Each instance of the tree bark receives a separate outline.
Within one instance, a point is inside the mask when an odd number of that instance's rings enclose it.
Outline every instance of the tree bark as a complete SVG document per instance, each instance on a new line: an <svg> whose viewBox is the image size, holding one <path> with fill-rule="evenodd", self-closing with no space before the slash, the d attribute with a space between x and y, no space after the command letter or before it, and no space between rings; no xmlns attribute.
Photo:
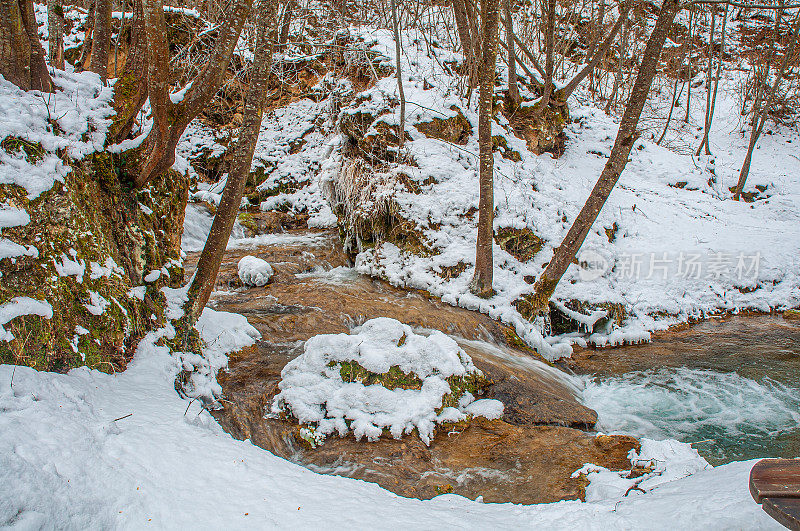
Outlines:
<svg viewBox="0 0 800 531"><path fill-rule="evenodd" d="M24 90L38 90L50 93L53 89L52 81L46 65L44 52L38 38L38 30L34 15L32 0L0 0L0 75Z"/></svg>
<svg viewBox="0 0 800 531"><path fill-rule="evenodd" d="M144 155L133 183L138 189L146 186L150 180L166 171L173 165L178 141L188 125L203 109L214 96L221 86L237 41L254 0L234 0L227 16L225 24L221 26L219 36L206 64L199 74L193 79L182 100L176 104L171 101L169 90L169 49L165 40L166 30L162 0L143 0L143 7L148 48L147 58L148 90L154 124L145 142Z"/></svg>
<svg viewBox="0 0 800 531"><path fill-rule="evenodd" d="M712 11L711 18L709 41L707 50L708 60L706 86L706 106L704 118L704 135L702 140L696 151L695 156L699 156L704 146L706 147L706 154L710 156L710 149L706 143L710 126L709 120L712 103L711 104L713 73L713 47L716 19L715 6L711 6Z"/></svg>
<svg viewBox="0 0 800 531"><path fill-rule="evenodd" d="M238 214L244 190L249 174L255 147L258 139L262 117L272 58L272 44L269 39L270 29L275 18L274 3L270 0L261 0L258 13L256 48L253 65L253 73L244 104L243 120L238 140L230 154L230 168L227 181L207 240L198 263L197 269L188 293L187 314L192 324L199 318L213 290L220 265L222 261L232 229Z"/></svg>
<svg viewBox="0 0 800 531"><path fill-rule="evenodd" d="M494 159L492 137L492 112L498 41L499 17L499 0L481 0L482 32L482 52L479 72L480 84L479 111L479 186L480 190L478 230L476 249L476 269L470 284L470 290L475 294L482 297L490 297L493 291L493 258L492 254L494 201L493 196L493 173Z"/></svg>
<svg viewBox="0 0 800 531"><path fill-rule="evenodd" d="M775 78L764 101L763 107L753 110L754 114L751 131L751 135L747 153L741 169L734 196L735 200L739 201L749 173L753 151L764 126L775 99L779 87L785 76L789 65L794 55L800 31L800 12L795 17L794 29L790 37L790 42Z"/></svg>
<svg viewBox="0 0 800 531"><path fill-rule="evenodd" d="M545 69L544 90L538 107L534 114L534 119L537 119L544 114L545 109L549 106L550 100L552 94L554 73L554 49L555 45L554 36L557 0L547 0L547 6L545 16L546 20L545 27Z"/></svg>
<svg viewBox="0 0 800 531"><path fill-rule="evenodd" d="M506 47L508 54L508 98L511 110L516 109L519 105L521 100L519 92L516 68L516 58L511 0L503 0L504 16L504 23L506 34Z"/></svg>
<svg viewBox="0 0 800 531"><path fill-rule="evenodd" d="M559 103L563 104L586 77L591 72L596 68L599 63L612 47L614 41L627 19L631 4L627 3L620 7L620 15L610 33L590 60L579 73L575 75L559 93L558 97Z"/></svg>
<svg viewBox="0 0 800 531"><path fill-rule="evenodd" d="M613 149L598 181L560 246L556 249L553 257L535 284L533 297L529 302L531 316L544 311L560 280L576 256L588 233L624 169L637 135L636 130L642 111L658 68L661 53L669 30L676 15L680 8L679 0L664 0L654 28L648 41L631 95L622 118Z"/></svg>
<svg viewBox="0 0 800 531"><path fill-rule="evenodd" d="M401 39L399 23L397 12L397 0L391 0L391 13L395 42L396 68L396 74L400 103L400 117L398 129L398 148L403 148L405 137L406 103L402 74L401 55Z"/></svg>
<svg viewBox="0 0 800 531"><path fill-rule="evenodd" d="M84 30L84 40L81 47L81 54L75 66L75 70L78 72L84 71L86 63L89 59L92 47L95 18L96 4L95 0L89 0L87 3L87 17Z"/></svg>
<svg viewBox="0 0 800 531"><path fill-rule="evenodd" d="M464 0L452 0L452 4L455 22L461 44L467 70L470 77L475 67L475 56L471 34Z"/></svg>
<svg viewBox="0 0 800 531"><path fill-rule="evenodd" d="M284 52L287 46L293 12L293 6L291 1L286 4L282 18L280 32L278 42L278 49L280 52Z"/></svg>
<svg viewBox="0 0 800 531"><path fill-rule="evenodd" d="M90 71L99 74L103 82L106 82L108 75L109 53L111 38L111 0L96 0L96 5L94 30L90 64ZM161 38L165 40L166 32Z"/></svg>
<svg viewBox="0 0 800 531"><path fill-rule="evenodd" d="M62 0L47 0L48 27L48 58L51 66L60 70L64 70L64 16Z"/></svg>
<svg viewBox="0 0 800 531"><path fill-rule="evenodd" d="M114 109L116 113L108 134L109 142L118 143L127 138L131 132L137 115L147 99L148 93L148 84L147 57L148 51L142 0L133 0L133 17L131 23L131 39L123 70L115 85L115 96L113 102Z"/></svg>

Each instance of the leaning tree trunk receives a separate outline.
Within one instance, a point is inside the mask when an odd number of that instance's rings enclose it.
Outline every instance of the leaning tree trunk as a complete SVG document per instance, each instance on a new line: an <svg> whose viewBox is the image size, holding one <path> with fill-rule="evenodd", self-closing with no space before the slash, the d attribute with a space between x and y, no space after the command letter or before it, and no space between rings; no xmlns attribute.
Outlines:
<svg viewBox="0 0 800 531"><path fill-rule="evenodd" d="M476 250L476 269L470 285L471 291L478 296L485 297L491 296L493 279L493 255L492 257L494 204L493 197L493 175L494 159L492 137L492 114L499 20L499 0L481 0L482 40L483 47L479 71L480 85L479 110L479 184L480 189L478 230Z"/></svg>
<svg viewBox="0 0 800 531"><path fill-rule="evenodd" d="M133 179L135 188L143 188L154 178L166 172L174 163L177 144L189 123L198 116L215 95L222 84L235 47L254 0L234 0L227 14L226 23L220 27L218 39L202 70L192 81L182 100L176 104L170 100L169 69L169 49L164 37L166 29L162 0L142 0L147 44L147 87L153 120L153 126L142 147L136 149L136 174Z"/></svg>
<svg viewBox="0 0 800 531"><path fill-rule="evenodd" d="M405 135L406 107L406 100L402 75L401 54L401 38L399 22L397 11L397 0L391 0L391 15L395 41L396 76L400 101L400 116L398 130L398 148L404 147Z"/></svg>
<svg viewBox="0 0 800 531"><path fill-rule="evenodd" d="M188 293L187 315L192 324L199 318L212 292L232 229L238 214L244 190L249 174L255 147L258 140L271 64L272 46L269 40L269 30L275 15L274 4L271 0L266 0L259 7L264 10L258 14L256 49L253 66L253 73L244 104L243 121L238 140L230 155L230 168L227 181L208 237L199 260L196 272Z"/></svg>
<svg viewBox="0 0 800 531"><path fill-rule="evenodd" d="M763 107L753 109L754 117L752 123L750 140L747 153L741 169L734 195L735 200L740 200L750 169L753 152L775 100L779 88L786 74L789 65L794 55L800 32L800 12L796 16L793 30L790 36L790 44L786 51L782 62L768 93L764 99Z"/></svg>
<svg viewBox="0 0 800 531"><path fill-rule="evenodd" d="M94 32L91 55L90 70L100 75L102 81L106 82L108 73L109 53L111 38L111 0L96 0L96 13L94 27ZM166 33L160 38L165 39Z"/></svg>
<svg viewBox="0 0 800 531"><path fill-rule="evenodd" d="M53 84L46 65L44 52L38 38L38 30L34 15L32 0L0 0L0 73L6 79L24 90L38 90L49 92L53 91Z"/></svg>
<svg viewBox="0 0 800 531"><path fill-rule="evenodd" d="M132 129L139 111L147 99L148 94L147 85L147 45L142 0L133 0L133 16L131 24L131 39L123 70L119 79L116 83L113 104L116 115L108 133L109 142L117 143L127 138Z"/></svg>
<svg viewBox="0 0 800 531"><path fill-rule="evenodd" d="M560 246L556 250L547 267L535 284L533 297L528 301L529 307L524 310L527 315L536 315L545 311L558 283L576 256L588 233L623 171L637 135L636 128L658 67L661 53L669 30L676 15L680 8L679 0L664 0L657 20L646 47L638 74L622 119L613 149L598 181Z"/></svg>
<svg viewBox="0 0 800 531"><path fill-rule="evenodd" d="M508 103L511 110L516 109L519 105L521 100L518 86L518 82L516 70L516 53L515 48L513 22L511 4L511 0L503 0L504 16L504 23L506 34L506 46L508 54Z"/></svg>
<svg viewBox="0 0 800 531"><path fill-rule="evenodd" d="M47 0L48 27L48 58L51 66L63 70L64 66L64 16L62 0Z"/></svg>
<svg viewBox="0 0 800 531"><path fill-rule="evenodd" d="M79 72L84 70L92 48L93 36L95 22L96 0L89 0L86 5L87 15L84 31L84 40L81 46L81 53L74 68Z"/></svg>

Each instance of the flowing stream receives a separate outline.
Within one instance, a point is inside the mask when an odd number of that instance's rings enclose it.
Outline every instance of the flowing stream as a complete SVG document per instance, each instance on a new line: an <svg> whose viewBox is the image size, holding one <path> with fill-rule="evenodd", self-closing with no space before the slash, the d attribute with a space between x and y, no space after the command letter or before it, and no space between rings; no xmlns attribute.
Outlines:
<svg viewBox="0 0 800 531"><path fill-rule="evenodd" d="M649 344L615 349L594 354L584 351L576 353L575 370L595 373L584 375L583 403L599 412L598 429L612 433L625 433L657 439L672 438L691 443L712 464L762 457L800 457L800 326L775 316L736 316L721 320L702 323L678 332L667 333ZM588 357L605 358L605 363Z"/></svg>
<svg viewBox="0 0 800 531"><path fill-rule="evenodd" d="M557 389L566 389L598 414L597 431L660 439L671 438L692 443L709 462L716 464L757 457L800 457L800 323L774 315L738 316L713 320L657 335L651 343L603 350L578 350L564 365L575 377L500 344L504 332L488 317L451 307L416 291L399 289L359 274L348 267L334 232L293 231L248 238L237 232L230 244L212 303L220 309L242 313L261 331L267 343L293 345L317 333L345 332L352 326L381 315L393 317L419 328L436 328L457 337L467 351L471 348L516 367L519 378L538 377L537 387L548 393L548 381ZM236 262L247 253L267 259L276 268L275 278L265 287L248 289L237 285ZM189 268L211 223L208 214L196 208L188 210L184 246L189 253ZM529 406L518 403L521 412ZM574 415L574 406L566 415Z"/></svg>

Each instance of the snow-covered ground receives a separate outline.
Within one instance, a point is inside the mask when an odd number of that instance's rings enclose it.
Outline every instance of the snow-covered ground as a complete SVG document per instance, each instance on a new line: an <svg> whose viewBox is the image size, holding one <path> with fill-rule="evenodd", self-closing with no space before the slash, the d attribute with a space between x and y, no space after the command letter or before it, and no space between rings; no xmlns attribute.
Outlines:
<svg viewBox="0 0 800 531"><path fill-rule="evenodd" d="M712 469L685 443L644 441L642 453L633 460L654 463L659 471L638 484L639 490L626 491L637 482L589 465L581 470L591 479L587 502L571 501L542 505L486 504L454 495L442 495L428 501L403 498L370 483L334 476L320 475L279 458L247 442L232 439L197 402L184 401L174 392L173 381L182 365L150 334L140 345L126 372L114 376L80 367L62 375L0 365L0 526L16 529L136 529L148 527L174 529L247 529L311 527L440 529L477 528L620 529L644 528L779 529L750 497L746 481L753 462L738 462ZM199 324L212 359L253 342L254 331L241 316L207 310Z"/></svg>
<svg viewBox="0 0 800 531"><path fill-rule="evenodd" d="M760 140L748 186L768 185L764 197L752 203L733 201L728 188L735 185L747 144L733 91L736 79L723 79L711 141L715 164L673 151L644 138L638 140L626 169L578 255L584 266L571 265L554 294L559 301L576 300L594 304L621 303L629 314L622 329L601 330L590 339L600 345L649 339L649 332L675 323L722 311L786 309L800 304L800 184L795 146L800 139L796 131L778 127ZM401 216L413 222L437 251L433 256L410 255L389 242L361 253L357 263L359 271L386 278L393 284L425 289L448 303L482 311L513 325L522 337L548 358L570 354L565 342L576 338L542 338L542 327L530 326L511 304L533 288L522 278L539 275L581 208L609 155L619 124L579 95L572 98L565 153L555 160L549 154L534 156L499 114L492 131L521 156L519 162L495 155L495 227L528 228L546 241L543 250L524 264L494 244L494 287L496 295L486 301L469 293L468 285L473 273L477 216L468 216L478 205L477 117L474 100L469 108L457 92L459 80L440 67L453 53L432 47L437 59L428 56L422 40L409 31L404 38L404 78L410 139L406 144L407 153L416 163L398 168L418 183L423 193L414 193L388 178L385 170L374 170L375 197L390 196L398 203ZM393 125L398 119L396 80L390 76L360 95L347 113L367 112L379 117L367 134L375 133L377 123ZM432 119L452 117L459 109L472 125L473 133L463 147L425 136L412 126ZM392 58L394 43L388 31L365 31L376 53ZM676 145L676 136L693 145L700 142L694 117L688 126L677 127L665 144ZM467 264L461 275L446 280L439 274L443 267ZM693 98L693 117L704 112L702 97ZM714 168L717 183L708 184Z"/></svg>

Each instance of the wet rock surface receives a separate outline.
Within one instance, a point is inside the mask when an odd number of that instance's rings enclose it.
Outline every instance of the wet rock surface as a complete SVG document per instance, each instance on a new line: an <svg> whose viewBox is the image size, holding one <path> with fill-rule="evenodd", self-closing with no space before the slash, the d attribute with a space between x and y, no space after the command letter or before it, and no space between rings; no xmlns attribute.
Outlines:
<svg viewBox="0 0 800 531"><path fill-rule="evenodd" d="M231 356L228 370L217 375L225 396L223 409L213 413L222 426L237 439L250 439L254 444L317 471L373 481L402 496L429 498L447 491L491 502L539 503L582 497L584 480L569 477L588 461L612 469L629 470L628 452L639 444L632 436L597 437L585 431L596 424L597 413L578 402L574 380L537 359L534 353L512 348L519 340L510 329L484 315L447 305L422 293L398 289L347 269L347 261L334 232L288 231L283 238L276 236L269 245L228 250L212 301L217 309L241 313L262 333L263 341ZM492 383L483 398L497 398L506 404L503 419L491 421L480 418L439 430L429 447L413 434L398 440L385 437L376 442L356 441L353 436L328 438L323 445L313 449L299 435L299 426L293 421L263 417L277 391L283 366L302 352L303 342L315 334L348 332L353 326L379 316L392 317L419 329L439 329L454 336ZM238 279L236 264L246 254L267 260L276 272L266 286L246 289ZM198 255L186 259L190 275Z"/></svg>
<svg viewBox="0 0 800 531"><path fill-rule="evenodd" d="M737 373L752 380L760 380L766 376L789 386L800 387L800 322L785 319L779 315L761 315L731 316L711 319L664 333L655 333L651 343L626 346L612 349L575 349L573 356L564 363L573 371L582 374L596 374L600 376L611 376L660 367L684 367Z"/></svg>

